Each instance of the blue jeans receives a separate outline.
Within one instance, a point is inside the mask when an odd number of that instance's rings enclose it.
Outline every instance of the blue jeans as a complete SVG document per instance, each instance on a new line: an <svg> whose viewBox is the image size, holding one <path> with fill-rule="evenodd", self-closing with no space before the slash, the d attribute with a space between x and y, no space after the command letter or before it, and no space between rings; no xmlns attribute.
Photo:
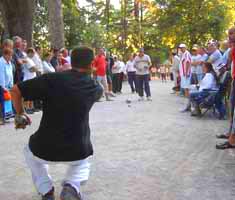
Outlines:
<svg viewBox="0 0 235 200"><path fill-rule="evenodd" d="M133 92L137 91L136 90L136 72L128 72L128 81L132 91Z"/></svg>
<svg viewBox="0 0 235 200"><path fill-rule="evenodd" d="M205 98L209 95L209 92L207 91L192 91L191 90L190 95L189 97L191 102L196 102L194 103L200 104L203 100Z"/></svg>
<svg viewBox="0 0 235 200"><path fill-rule="evenodd" d="M143 97L144 95L144 91L145 89L146 96L149 97L151 96L150 85L149 86L150 75L148 74L144 75L137 75L137 83L138 93L140 97Z"/></svg>

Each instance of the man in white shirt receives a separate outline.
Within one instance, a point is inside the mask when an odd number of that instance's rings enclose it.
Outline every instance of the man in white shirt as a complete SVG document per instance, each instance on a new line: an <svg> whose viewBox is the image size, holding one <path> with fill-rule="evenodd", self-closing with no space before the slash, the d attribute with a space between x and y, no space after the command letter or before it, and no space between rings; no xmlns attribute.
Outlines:
<svg viewBox="0 0 235 200"><path fill-rule="evenodd" d="M139 52L139 55L136 56L134 62L135 63L134 65L137 71L136 72L137 79L138 91L140 99L138 100L143 101L144 99L144 89L147 97L147 100L150 101L152 100L151 97L150 84L149 86L150 74L151 60L149 56L144 53L144 49L142 47Z"/></svg>
<svg viewBox="0 0 235 200"><path fill-rule="evenodd" d="M136 68L134 66L134 57L135 56L131 55L127 63L126 64L126 69L128 76L128 82L131 88L132 93L135 93L137 88L136 85Z"/></svg>
<svg viewBox="0 0 235 200"><path fill-rule="evenodd" d="M214 42L210 42L208 45L209 58L208 61L209 62L213 65L214 70L216 71L219 64L221 64L222 60L222 55L218 48L217 47L216 43Z"/></svg>
<svg viewBox="0 0 235 200"><path fill-rule="evenodd" d="M43 75L43 66L41 58L41 49L40 47L36 47L35 49L35 53L32 59L35 64L36 64L37 70L37 76L41 75L42 73Z"/></svg>

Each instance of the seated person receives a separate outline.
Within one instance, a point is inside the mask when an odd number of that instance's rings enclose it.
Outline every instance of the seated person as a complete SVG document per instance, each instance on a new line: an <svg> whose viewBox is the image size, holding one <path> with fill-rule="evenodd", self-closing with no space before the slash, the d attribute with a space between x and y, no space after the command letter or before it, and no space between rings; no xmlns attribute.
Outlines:
<svg viewBox="0 0 235 200"><path fill-rule="evenodd" d="M194 90L190 91L190 98L189 96L190 104L188 105L191 105L192 116L195 116L200 115L201 112L199 106L200 102L202 102L208 95L209 97L209 92L212 90L218 90L218 85L217 87L218 81L218 79L216 74L211 63L206 62L206 63L203 64L203 72L205 75L201 82L199 86L199 90Z"/></svg>

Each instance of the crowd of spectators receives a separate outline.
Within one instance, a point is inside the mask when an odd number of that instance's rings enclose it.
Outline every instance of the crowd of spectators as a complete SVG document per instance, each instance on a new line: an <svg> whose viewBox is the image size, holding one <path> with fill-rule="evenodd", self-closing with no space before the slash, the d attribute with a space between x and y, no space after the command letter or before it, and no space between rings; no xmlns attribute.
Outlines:
<svg viewBox="0 0 235 200"><path fill-rule="evenodd" d="M172 67L172 71L174 82L173 93L177 93L182 96L186 97L188 101L187 105L180 112L191 112L191 116L201 116L211 109L216 116L220 119L226 119L229 115L230 123L230 129L224 134L218 135L217 138L222 139L228 139L228 142L216 145L217 149L235 148L235 118L234 116L235 100L235 32L235 27L228 30L228 39L221 43L212 39L204 46L199 46L195 44L190 52L185 44L179 44L177 51L173 52ZM226 103L229 98L231 100L228 107Z"/></svg>
<svg viewBox="0 0 235 200"><path fill-rule="evenodd" d="M70 58L68 50L64 48L60 49L44 50L44 51L38 46L34 48L28 47L27 42L18 36L16 36L11 39L4 40L1 48L0 57L0 122L1 125L5 124L10 118L14 117L14 109L12 105L10 91L14 84L24 81L26 81L42 75L43 74L63 71L71 68ZM41 110L41 106L40 102L25 101L24 104L25 110L27 114L32 114Z"/></svg>

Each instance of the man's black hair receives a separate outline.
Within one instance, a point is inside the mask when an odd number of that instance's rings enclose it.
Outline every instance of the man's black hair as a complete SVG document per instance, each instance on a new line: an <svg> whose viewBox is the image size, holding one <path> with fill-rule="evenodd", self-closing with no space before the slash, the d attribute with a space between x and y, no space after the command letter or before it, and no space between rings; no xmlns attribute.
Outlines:
<svg viewBox="0 0 235 200"><path fill-rule="evenodd" d="M71 59L71 64L73 68L85 68L89 67L94 59L94 53L92 49L87 47L78 47L72 50Z"/></svg>

